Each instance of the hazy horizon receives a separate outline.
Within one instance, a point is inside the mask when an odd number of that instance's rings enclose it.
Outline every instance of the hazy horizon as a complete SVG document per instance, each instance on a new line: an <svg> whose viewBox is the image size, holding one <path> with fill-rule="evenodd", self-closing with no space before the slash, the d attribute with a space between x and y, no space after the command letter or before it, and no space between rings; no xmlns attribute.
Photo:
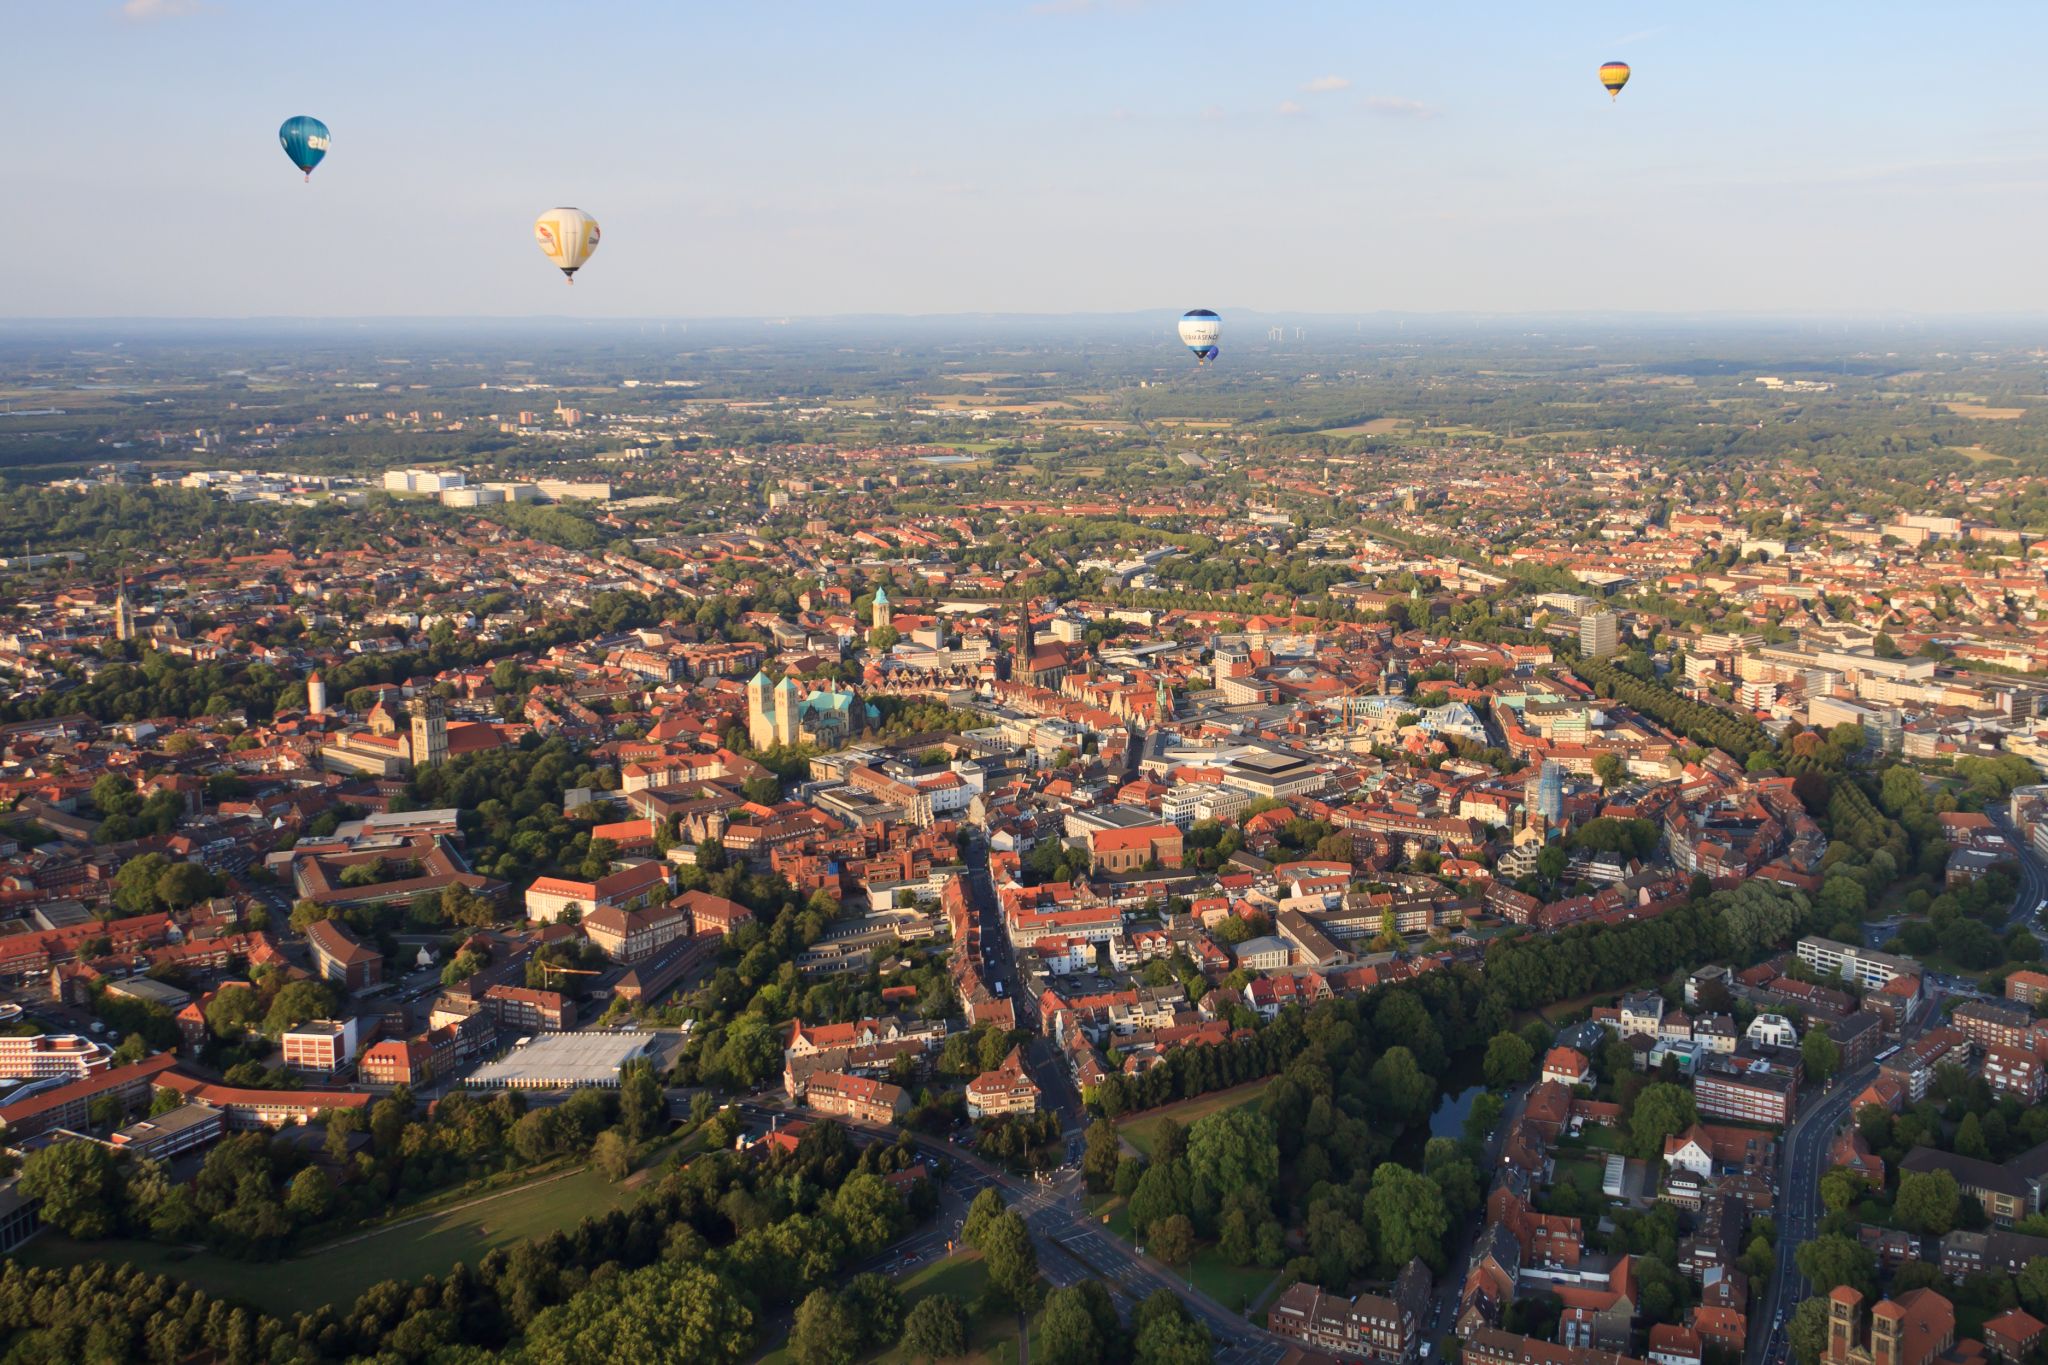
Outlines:
<svg viewBox="0 0 2048 1365"><path fill-rule="evenodd" d="M762 11L625 3L573 17L538 3L361 6L314 11L233 0L92 0L13 13L22 63L3 100L21 128L10 181L38 225L34 258L0 303L6 317L733 317L1123 313L1260 301L1256 313L2048 314L2048 283L2032 270L2033 224L2048 214L2048 118L2030 94L2048 11L2007 1L1942 12L1902 3L1731 6L1647 17L1636 4L1592 3L1563 12L1496 2L1462 13L1320 2L1256 13L1210 0L915 0L879 11L809 3ZM605 238L572 292L533 247L535 213L566 202L596 214ZM327 120L334 149L307 185L277 148L277 124L298 112ZM1636 79L1611 103L1594 77L1606 58L1632 61Z"/></svg>

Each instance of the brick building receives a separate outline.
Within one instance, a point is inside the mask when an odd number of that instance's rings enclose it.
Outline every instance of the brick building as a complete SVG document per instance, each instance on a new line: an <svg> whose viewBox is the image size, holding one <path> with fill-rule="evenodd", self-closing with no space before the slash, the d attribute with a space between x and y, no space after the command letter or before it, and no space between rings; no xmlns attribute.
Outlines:
<svg viewBox="0 0 2048 1365"><path fill-rule="evenodd" d="M635 963L651 958L675 940L688 936L692 931L692 918L687 910L673 904L664 904L631 910L616 906L604 906L585 914L581 922L583 933L614 962Z"/></svg>
<svg viewBox="0 0 2048 1365"><path fill-rule="evenodd" d="M382 982L382 954L359 941L348 929L332 920L321 920L308 926L306 934L317 976L340 984L350 992L363 990Z"/></svg>
<svg viewBox="0 0 2048 1365"><path fill-rule="evenodd" d="M1277 1299L1267 1313L1267 1330L1298 1342L1308 1350L1343 1359L1361 1359L1404 1365L1416 1359L1430 1304L1431 1278L1421 1260L1411 1260L1396 1280L1389 1295L1362 1294L1352 1299L1327 1292L1307 1280L1295 1283Z"/></svg>
<svg viewBox="0 0 2048 1365"><path fill-rule="evenodd" d="M809 1077L802 1102L823 1113L848 1116L869 1123L893 1123L901 1119L909 1110L909 1097L902 1088L888 1082L836 1072L818 1072Z"/></svg>

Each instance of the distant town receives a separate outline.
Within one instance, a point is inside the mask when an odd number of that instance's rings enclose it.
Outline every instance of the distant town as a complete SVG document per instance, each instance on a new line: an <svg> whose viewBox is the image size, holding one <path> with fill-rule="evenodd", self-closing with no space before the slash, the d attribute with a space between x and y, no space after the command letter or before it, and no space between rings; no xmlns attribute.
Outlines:
<svg viewBox="0 0 2048 1365"><path fill-rule="evenodd" d="M1387 338L1315 346L1280 334L1198 393L1149 348L1018 358L964 339L837 368L804 343L696 357L643 341L551 373L504 347L395 339L272 368L160 344L5 355L0 546L0 1235L10 1300L123 1296L118 1323L16 1305L6 1327L59 1359L558 1359L611 1339L619 1304L674 1303L678 1360L1468 1361L1483 1365L1915 1365L2041 1360L2048 1306L2048 481L2007 352L1864 353L1832 373L1770 348L1742 367L1661 365L1649 339L1610 371L1533 380L1512 419L1482 356L1419 361Z"/></svg>

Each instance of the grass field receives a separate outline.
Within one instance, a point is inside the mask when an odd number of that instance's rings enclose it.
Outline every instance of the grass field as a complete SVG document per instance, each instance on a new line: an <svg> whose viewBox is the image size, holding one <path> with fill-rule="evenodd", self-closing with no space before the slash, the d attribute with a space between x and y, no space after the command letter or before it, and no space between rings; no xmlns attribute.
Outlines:
<svg viewBox="0 0 2048 1365"><path fill-rule="evenodd" d="M1604 1172L1604 1158L1559 1159L1555 1164L1554 1185L1572 1184L1577 1186L1583 1194L1596 1201L1603 1197L1602 1187Z"/></svg>
<svg viewBox="0 0 2048 1365"><path fill-rule="evenodd" d="M1577 1138L1563 1138L1559 1144L1560 1150L1580 1150L1584 1152L1612 1152L1617 1141L1613 1130L1601 1124L1588 1124Z"/></svg>
<svg viewBox="0 0 2048 1365"><path fill-rule="evenodd" d="M1321 430L1317 434L1339 437L1390 434L1410 424L1405 418L1380 417L1358 424Z"/></svg>
<svg viewBox="0 0 2048 1365"><path fill-rule="evenodd" d="M1260 1081L1205 1095L1149 1111L1136 1120L1119 1125L1120 1135L1148 1158L1152 1157L1161 1121L1170 1118L1185 1128L1204 1116L1237 1108L1242 1105L1256 1106L1267 1081Z"/></svg>
<svg viewBox="0 0 2048 1365"><path fill-rule="evenodd" d="M1199 1249L1190 1264L1188 1276L1197 1288L1225 1307L1242 1313L1259 1300L1277 1272L1261 1267L1238 1267L1227 1262L1212 1244Z"/></svg>
<svg viewBox="0 0 2048 1365"><path fill-rule="evenodd" d="M487 1251L574 1224L619 1202L628 1192L590 1170L562 1178L516 1188L481 1203L359 1234L277 1263L247 1262L140 1241L120 1240L83 1244L46 1232L17 1254L25 1264L62 1266L88 1260L131 1263L141 1269L186 1280L212 1294L243 1299L273 1314L284 1315L332 1302L344 1306L377 1281L444 1273L458 1260L474 1265Z"/></svg>
<svg viewBox="0 0 2048 1365"><path fill-rule="evenodd" d="M1995 407L1975 402L1947 402L1941 405L1952 414L1980 420L2007 421L2017 420L2025 416L2028 410L2024 408Z"/></svg>

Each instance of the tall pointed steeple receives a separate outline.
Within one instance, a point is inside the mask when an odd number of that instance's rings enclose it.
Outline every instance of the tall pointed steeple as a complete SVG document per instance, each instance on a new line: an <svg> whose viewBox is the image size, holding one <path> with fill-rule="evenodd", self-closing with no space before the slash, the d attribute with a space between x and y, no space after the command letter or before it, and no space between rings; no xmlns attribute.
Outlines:
<svg viewBox="0 0 2048 1365"><path fill-rule="evenodd" d="M1029 600L1019 602L1018 608L1016 653L1012 675L1016 680L1028 682L1033 680L1033 660L1035 653L1035 639L1031 608Z"/></svg>
<svg viewBox="0 0 2048 1365"><path fill-rule="evenodd" d="M133 639L133 626L132 611L129 597L127 576L124 571L114 603L114 627L116 641L127 642Z"/></svg>

